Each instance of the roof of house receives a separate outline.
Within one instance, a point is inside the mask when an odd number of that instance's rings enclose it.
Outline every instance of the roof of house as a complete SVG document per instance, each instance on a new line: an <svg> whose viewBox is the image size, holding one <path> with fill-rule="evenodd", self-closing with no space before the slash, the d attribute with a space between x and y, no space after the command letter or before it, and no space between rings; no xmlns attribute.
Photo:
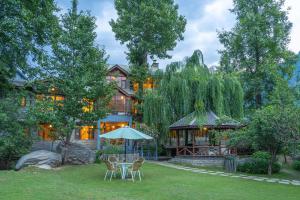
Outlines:
<svg viewBox="0 0 300 200"><path fill-rule="evenodd" d="M129 66L125 65L115 64L109 64L108 67L109 72L110 71L116 68L120 69L122 71L127 74L131 71L130 70Z"/></svg>
<svg viewBox="0 0 300 200"><path fill-rule="evenodd" d="M220 119L214 112L210 111L208 111L201 116L197 116L195 111L187 115L169 126L170 129L196 129L200 127L200 126L204 126L210 128L217 128L224 129L228 128L228 129L240 127L241 125L237 120L231 119L226 122L220 123L217 121Z"/></svg>

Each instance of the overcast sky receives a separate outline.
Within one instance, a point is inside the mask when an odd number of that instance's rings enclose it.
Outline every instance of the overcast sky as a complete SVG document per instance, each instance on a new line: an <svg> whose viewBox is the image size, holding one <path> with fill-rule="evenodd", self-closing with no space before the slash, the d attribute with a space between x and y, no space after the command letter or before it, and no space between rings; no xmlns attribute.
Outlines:
<svg viewBox="0 0 300 200"><path fill-rule="evenodd" d="M222 46L219 42L215 31L224 29L229 30L234 24L234 16L230 13L228 9L232 8L232 0L175 0L179 7L179 13L185 16L187 20L186 30L184 34L184 40L179 42L178 43L174 50L168 53L173 57L170 59L159 60L160 68L164 68L169 63L173 61L182 61L186 56L190 56L195 49L200 49L204 55L204 62L209 66L218 65L219 61L219 56L217 50L222 48ZM116 41L114 35L108 22L112 19L116 19L117 15L114 6L114 0L79 0L79 9L84 10L90 10L92 15L96 17L97 29L97 43L105 48L106 51L109 56L108 62L111 64L127 64L125 52L127 47L120 45L119 41ZM291 36L291 42L289 46L290 50L296 52L300 52L300 0L286 0L286 7L290 7L289 18L293 25ZM57 3L64 13L71 6L71 0L57 0Z"/></svg>

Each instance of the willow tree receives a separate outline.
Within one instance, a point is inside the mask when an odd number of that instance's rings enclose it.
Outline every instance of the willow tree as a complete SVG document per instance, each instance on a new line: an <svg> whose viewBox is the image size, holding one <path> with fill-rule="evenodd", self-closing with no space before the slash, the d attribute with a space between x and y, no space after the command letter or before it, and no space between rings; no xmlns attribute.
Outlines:
<svg viewBox="0 0 300 200"><path fill-rule="evenodd" d="M224 114L231 117L236 119L240 119L242 118L244 113L243 110L243 106L244 100L243 102L244 95L242 87L240 83L237 78L232 75L225 75L223 79L223 97L224 103L223 101Z"/></svg>
<svg viewBox="0 0 300 200"><path fill-rule="evenodd" d="M202 61L202 54L198 53L201 51L195 51L192 57L186 58L185 62L175 62L168 65L156 89L152 92L148 92L144 99L143 112L144 122L149 126L153 125L160 130L161 136L168 134L168 126L188 114L195 111L199 116L207 111L212 110L220 116L227 115L230 117L238 119L243 116L243 93L241 85L235 76L210 73L208 69ZM164 124L165 128L161 128L162 124Z"/></svg>
<svg viewBox="0 0 300 200"><path fill-rule="evenodd" d="M139 73L135 71L144 71L148 66L148 57L168 58L172 57L166 53L171 50L176 46L177 42L183 39L183 33L185 29L186 21L184 17L178 13L178 5L175 4L173 0L126 0L115 0L115 8L117 11L118 19L110 21L110 24L117 40L126 45L128 49L127 56L129 61L132 66L132 71L137 75L132 80L138 83L138 102L142 103L143 85L145 78L144 73Z"/></svg>
<svg viewBox="0 0 300 200"><path fill-rule="evenodd" d="M218 115L222 115L223 113L223 92L223 87L222 83L220 79L217 75L212 75L209 80L207 86L207 108L213 111Z"/></svg>
<svg viewBox="0 0 300 200"><path fill-rule="evenodd" d="M168 107L167 101L164 96L163 96L157 93L159 92L155 90L153 91L150 90L145 92L143 107L143 122L149 126L150 128L155 129L158 134L159 132L159 138L163 139L168 131L168 127L170 123L170 115Z"/></svg>

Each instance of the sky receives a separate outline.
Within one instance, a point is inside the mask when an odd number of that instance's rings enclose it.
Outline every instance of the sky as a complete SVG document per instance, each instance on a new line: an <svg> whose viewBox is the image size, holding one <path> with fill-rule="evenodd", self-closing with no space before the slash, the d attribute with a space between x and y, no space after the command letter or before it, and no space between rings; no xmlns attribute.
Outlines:
<svg viewBox="0 0 300 200"><path fill-rule="evenodd" d="M217 38L217 30L229 30L234 26L235 18L228 10L233 7L232 0L174 0L179 6L179 13L185 17L187 21L186 29L184 35L184 40L178 42L176 47L171 51L167 52L173 57L169 59L158 60L160 68L164 69L166 65L174 61L181 61L187 56L191 56L194 50L199 49L201 50L204 56L204 62L208 67L218 65L220 57L217 50L223 49ZM90 10L92 15L96 17L97 31L97 44L104 48L109 56L108 63L111 64L128 64L125 53L127 50L125 45L121 45L119 41L116 40L108 22L112 19L116 19L117 15L114 6L114 0L79 0L79 10ZM291 32L291 41L288 48L296 53L300 52L300 0L286 0L285 7L291 9L288 16L293 25ZM62 13L67 11L71 6L71 0L57 0L57 4L61 9Z"/></svg>

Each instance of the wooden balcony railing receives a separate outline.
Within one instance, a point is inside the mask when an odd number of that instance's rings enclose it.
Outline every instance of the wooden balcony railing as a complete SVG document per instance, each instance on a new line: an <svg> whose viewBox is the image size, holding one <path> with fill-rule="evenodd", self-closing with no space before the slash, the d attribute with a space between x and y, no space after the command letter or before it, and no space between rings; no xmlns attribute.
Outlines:
<svg viewBox="0 0 300 200"><path fill-rule="evenodd" d="M119 100L115 100L111 102L110 107L112 113L118 113L131 114L132 110L132 105L131 101Z"/></svg>

